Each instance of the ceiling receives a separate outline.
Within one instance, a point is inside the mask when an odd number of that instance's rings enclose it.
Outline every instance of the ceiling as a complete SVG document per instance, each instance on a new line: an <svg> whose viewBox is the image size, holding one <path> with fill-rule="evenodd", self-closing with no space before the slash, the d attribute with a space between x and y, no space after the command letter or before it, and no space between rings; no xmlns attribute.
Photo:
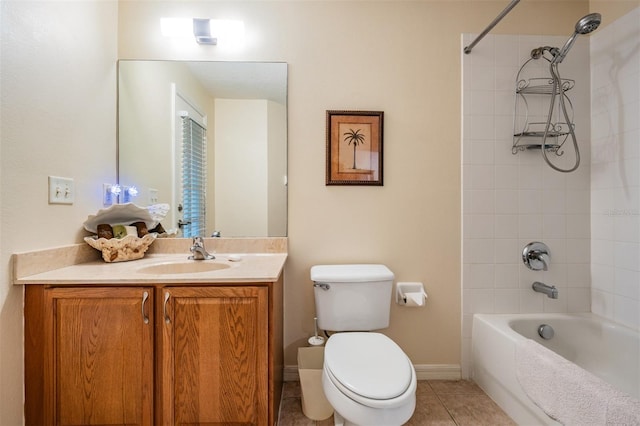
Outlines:
<svg viewBox="0 0 640 426"><path fill-rule="evenodd" d="M266 99L286 105L287 89L287 64L280 62L209 62L202 61L196 62L185 62L193 74L212 95L217 98L238 99Z"/></svg>

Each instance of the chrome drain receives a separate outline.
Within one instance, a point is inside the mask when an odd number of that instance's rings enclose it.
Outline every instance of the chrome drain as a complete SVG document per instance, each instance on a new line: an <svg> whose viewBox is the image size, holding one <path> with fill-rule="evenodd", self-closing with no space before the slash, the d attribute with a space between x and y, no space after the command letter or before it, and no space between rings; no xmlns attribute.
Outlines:
<svg viewBox="0 0 640 426"><path fill-rule="evenodd" d="M555 333L553 328L550 325L546 324L541 324L538 328L538 333L540 337L546 340L553 338Z"/></svg>

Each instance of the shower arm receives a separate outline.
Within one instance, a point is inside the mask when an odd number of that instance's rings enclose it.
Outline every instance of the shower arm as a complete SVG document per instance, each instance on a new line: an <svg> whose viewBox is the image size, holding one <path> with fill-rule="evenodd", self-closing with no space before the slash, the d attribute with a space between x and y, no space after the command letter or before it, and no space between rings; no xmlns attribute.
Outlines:
<svg viewBox="0 0 640 426"><path fill-rule="evenodd" d="M467 54L471 53L473 47L493 29L513 8L518 4L520 0L512 0L508 6L486 27L484 31L477 36L476 39L471 42L468 46L464 47L464 53Z"/></svg>

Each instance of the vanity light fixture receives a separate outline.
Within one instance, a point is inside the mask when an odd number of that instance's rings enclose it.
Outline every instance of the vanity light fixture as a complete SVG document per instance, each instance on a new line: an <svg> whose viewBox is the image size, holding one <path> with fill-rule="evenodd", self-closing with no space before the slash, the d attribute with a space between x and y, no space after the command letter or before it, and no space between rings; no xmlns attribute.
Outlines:
<svg viewBox="0 0 640 426"><path fill-rule="evenodd" d="M193 33L197 43L200 44L204 44L217 45L217 38L212 36L211 31L211 20L207 19L193 18Z"/></svg>
<svg viewBox="0 0 640 426"><path fill-rule="evenodd" d="M236 20L224 20L205 18L161 18L161 29L163 36L177 38L195 37L196 43L201 44L215 45L219 42L226 44L236 44L244 38L244 22Z"/></svg>

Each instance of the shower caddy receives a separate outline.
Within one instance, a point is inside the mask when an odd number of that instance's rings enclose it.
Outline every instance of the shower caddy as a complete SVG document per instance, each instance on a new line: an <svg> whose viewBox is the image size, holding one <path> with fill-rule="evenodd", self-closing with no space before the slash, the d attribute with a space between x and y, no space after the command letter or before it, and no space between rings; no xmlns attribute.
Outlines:
<svg viewBox="0 0 640 426"><path fill-rule="evenodd" d="M574 116L573 105L566 93L575 86L575 81L570 79L561 79L556 88L554 97L554 80L553 76L528 78L524 76L529 69L535 69L535 61L542 59L551 64L551 60L542 55L538 57L533 56L520 67L516 77L514 126L512 154L516 154L520 151L535 149L540 149L544 146L547 152L552 152L559 156L564 155L562 148L574 127ZM546 117L533 114L528 101L541 96L549 99L549 111ZM558 117L553 117L554 110L558 114L559 108L555 107L552 103L558 102L559 96L563 96L567 108L568 121Z"/></svg>

